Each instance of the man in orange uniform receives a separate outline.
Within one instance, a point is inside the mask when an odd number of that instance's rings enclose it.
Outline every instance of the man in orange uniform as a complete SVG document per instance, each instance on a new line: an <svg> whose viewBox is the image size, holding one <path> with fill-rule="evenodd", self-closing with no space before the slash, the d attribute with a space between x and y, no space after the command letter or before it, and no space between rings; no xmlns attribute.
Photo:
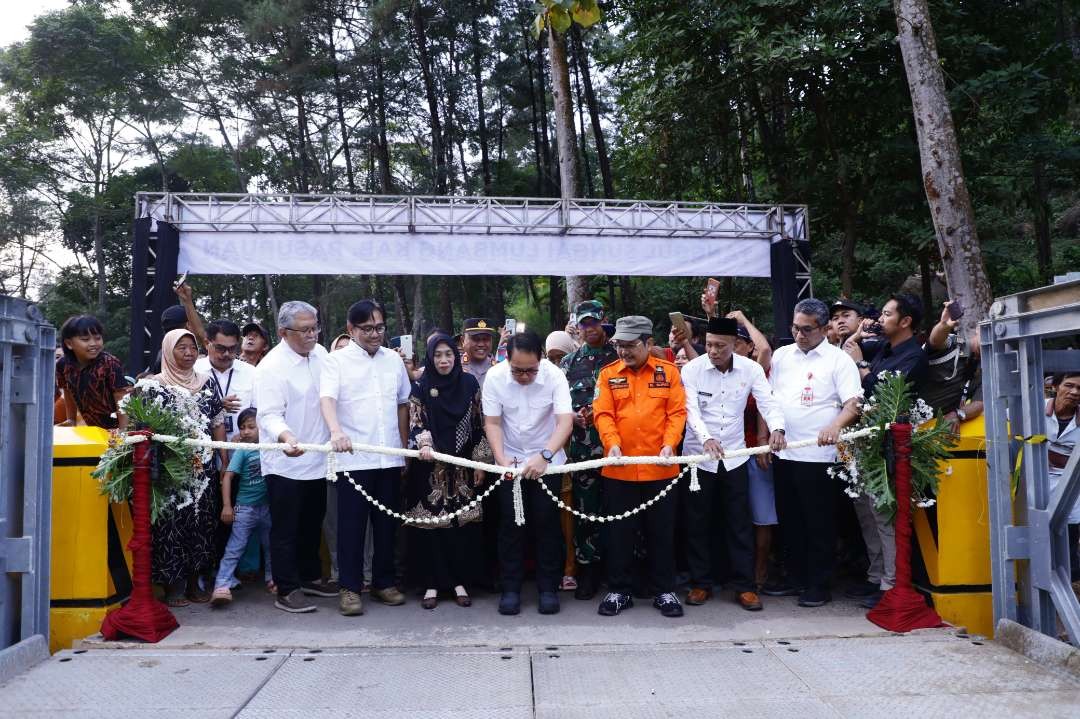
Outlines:
<svg viewBox="0 0 1080 719"><path fill-rule="evenodd" d="M607 456L671 456L682 439L686 420L685 393L677 367L672 363L651 355L653 325L647 317L628 316L618 319L613 340L620 359L603 367L598 377L593 405L594 421ZM676 507L673 491L643 511L652 590L655 594L654 605L665 617L682 617L684 611L675 593L674 526ZM602 468L604 505L607 514L620 514L656 497L679 472L678 465L640 464ZM633 519L621 519L612 523L608 537L608 592L599 606L599 615L613 616L632 605L631 589L633 552L637 522Z"/></svg>

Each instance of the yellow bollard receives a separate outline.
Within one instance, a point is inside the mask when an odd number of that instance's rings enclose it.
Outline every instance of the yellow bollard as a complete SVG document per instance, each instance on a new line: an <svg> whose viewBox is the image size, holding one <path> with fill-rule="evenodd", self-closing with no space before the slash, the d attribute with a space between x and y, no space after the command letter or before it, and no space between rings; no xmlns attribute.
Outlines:
<svg viewBox="0 0 1080 719"><path fill-rule="evenodd" d="M971 633L993 636L993 618L991 580L985 427L983 416L961 423L958 445L954 447L952 460L942 466L934 521L925 509L917 509L914 518L915 531L929 580L929 586L920 587L929 591L937 611L947 622L966 627Z"/></svg>
<svg viewBox="0 0 1080 719"><path fill-rule="evenodd" d="M99 631L103 616L128 596L131 586L130 575L131 557L126 547L132 532L132 521L127 504L112 504L100 493L98 481L90 475L108 446L108 433L103 429L92 427L54 427L50 588L50 652L70 648L73 642Z"/></svg>

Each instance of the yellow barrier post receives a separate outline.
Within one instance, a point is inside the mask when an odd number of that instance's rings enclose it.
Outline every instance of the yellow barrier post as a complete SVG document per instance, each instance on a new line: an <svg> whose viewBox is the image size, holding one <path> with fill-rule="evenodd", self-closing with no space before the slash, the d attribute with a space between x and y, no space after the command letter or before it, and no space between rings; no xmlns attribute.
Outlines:
<svg viewBox="0 0 1080 719"><path fill-rule="evenodd" d="M953 449L953 458L942 466L934 522L926 510L918 509L915 514L915 529L930 585L924 587L930 594L937 612L948 622L966 627L968 631L988 636L993 636L993 618L990 557L985 426L981 416L961 424L958 444Z"/></svg>
<svg viewBox="0 0 1080 719"><path fill-rule="evenodd" d="M130 510L126 504L111 504L100 492L98 481L90 475L108 446L108 431L93 427L54 427L52 490L52 542L50 584L50 652L70 648L73 642L97 632L105 614L128 596L131 586L130 574L131 558L126 548L132 532Z"/></svg>

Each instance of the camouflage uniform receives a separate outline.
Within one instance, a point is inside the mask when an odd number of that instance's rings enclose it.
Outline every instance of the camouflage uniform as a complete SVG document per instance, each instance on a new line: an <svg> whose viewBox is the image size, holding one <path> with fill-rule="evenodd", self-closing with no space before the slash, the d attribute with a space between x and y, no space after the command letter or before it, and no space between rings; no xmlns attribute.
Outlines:
<svg viewBox="0 0 1080 719"><path fill-rule="evenodd" d="M606 341L601 348L593 348L586 344L563 359L560 366L566 374L570 387L572 407L575 412L584 407L591 407L594 396L596 379L602 367L618 359L616 350ZM573 473L573 501L576 510L587 514L602 514L600 469ZM600 524L575 518L574 538L576 563L589 564L600 560ZM601 458L605 455L596 427L582 428L574 424L569 446L568 461L575 462Z"/></svg>

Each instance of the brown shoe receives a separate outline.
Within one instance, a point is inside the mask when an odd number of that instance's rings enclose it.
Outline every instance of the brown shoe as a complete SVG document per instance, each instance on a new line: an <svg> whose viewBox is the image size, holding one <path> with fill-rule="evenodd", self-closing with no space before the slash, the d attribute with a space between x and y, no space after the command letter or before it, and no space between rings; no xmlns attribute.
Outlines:
<svg viewBox="0 0 1080 719"><path fill-rule="evenodd" d="M438 603L437 597L424 597L421 602L422 608L428 610L432 610L436 608Z"/></svg>
<svg viewBox="0 0 1080 719"><path fill-rule="evenodd" d="M467 595L455 595L455 601L459 607L470 607L472 604L471 598Z"/></svg>
<svg viewBox="0 0 1080 719"><path fill-rule="evenodd" d="M749 611L759 611L763 609L763 606L758 596L755 592L743 592L736 595L736 602L743 608Z"/></svg>
<svg viewBox="0 0 1080 719"><path fill-rule="evenodd" d="M686 604L696 606L703 605L712 597L712 593L710 590L699 588L693 588L688 593L686 600Z"/></svg>
<svg viewBox="0 0 1080 719"><path fill-rule="evenodd" d="M404 595L395 587L390 587L383 589L372 589L371 596L378 601L389 606L395 606L404 604L406 600Z"/></svg>

